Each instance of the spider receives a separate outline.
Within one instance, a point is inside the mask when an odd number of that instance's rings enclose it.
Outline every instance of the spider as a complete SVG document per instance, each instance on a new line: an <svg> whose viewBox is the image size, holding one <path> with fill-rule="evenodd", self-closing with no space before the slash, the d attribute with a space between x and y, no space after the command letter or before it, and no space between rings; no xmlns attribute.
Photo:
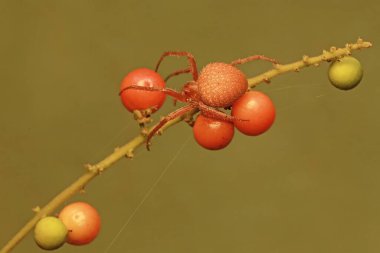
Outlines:
<svg viewBox="0 0 380 253"><path fill-rule="evenodd" d="M183 115L197 108L204 116L220 120L234 122L234 117L225 113L217 108L228 108L241 96L248 90L248 83L246 77L242 71L234 66L256 60L262 60L277 64L277 61L262 55L255 55L240 59L235 60L230 63L216 62L207 64L201 71L199 76L194 56L188 52L181 52L169 51L162 54L156 66L155 71L157 72L162 61L168 56L187 57L189 67L175 71L166 78L165 81L174 76L186 73L191 73L192 77L191 81L186 82L180 92L169 88L147 87L132 85L123 89L120 93L128 89L132 89L163 92L168 95L174 98L174 100L186 103L186 105L170 113L161 119L159 123L149 132L146 141L146 147L150 151L150 140L167 122Z"/></svg>

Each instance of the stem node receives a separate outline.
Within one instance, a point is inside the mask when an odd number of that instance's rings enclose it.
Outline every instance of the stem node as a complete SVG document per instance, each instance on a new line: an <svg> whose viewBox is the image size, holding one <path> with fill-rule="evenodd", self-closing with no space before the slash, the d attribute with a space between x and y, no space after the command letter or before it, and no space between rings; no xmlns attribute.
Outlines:
<svg viewBox="0 0 380 253"><path fill-rule="evenodd" d="M264 77L263 79L263 83L264 81L265 83L270 84L271 82L269 78L268 77Z"/></svg>
<svg viewBox="0 0 380 253"><path fill-rule="evenodd" d="M86 169L88 172L92 172L93 168L94 167L90 164L84 164L85 171Z"/></svg>
<svg viewBox="0 0 380 253"><path fill-rule="evenodd" d="M41 209L40 206L36 206L32 208L32 211L36 213L39 213Z"/></svg>
<svg viewBox="0 0 380 253"><path fill-rule="evenodd" d="M127 151L125 155L126 158L131 159L134 157L133 149L131 149Z"/></svg>
<svg viewBox="0 0 380 253"><path fill-rule="evenodd" d="M303 55L302 60L307 66L311 64L310 61L310 57L307 55Z"/></svg>

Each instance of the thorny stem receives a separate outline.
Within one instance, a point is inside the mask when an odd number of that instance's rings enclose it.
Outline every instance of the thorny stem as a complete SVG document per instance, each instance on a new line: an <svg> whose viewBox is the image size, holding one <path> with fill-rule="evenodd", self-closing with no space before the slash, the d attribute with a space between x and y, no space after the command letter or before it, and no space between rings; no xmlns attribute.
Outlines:
<svg viewBox="0 0 380 253"><path fill-rule="evenodd" d="M1 250L0 253L4 253L8 252L16 246L34 227L37 222L42 218L50 214L67 200L77 193L82 191L89 182L97 176L104 172L112 165L123 157L133 158L133 151L144 143L147 136L141 133L123 146L115 149L113 153L94 165L85 165L86 172L70 185L56 196L42 208L38 207L33 209L36 213L34 217L27 222ZM270 82L271 79L276 76L284 73L293 71L297 72L302 68L309 66L317 66L324 61L329 62L351 54L351 50L357 50L371 47L372 44L359 38L356 43L347 44L342 48L331 47L329 51L324 50L321 55L313 57L303 56L302 60L287 64L284 65L276 64L274 68L264 73L249 79L248 80L249 87L252 88L263 82ZM187 120L199 110L193 110L188 114L170 121L161 129L163 131L176 124L184 120ZM153 126L150 130L151 130L155 127Z"/></svg>

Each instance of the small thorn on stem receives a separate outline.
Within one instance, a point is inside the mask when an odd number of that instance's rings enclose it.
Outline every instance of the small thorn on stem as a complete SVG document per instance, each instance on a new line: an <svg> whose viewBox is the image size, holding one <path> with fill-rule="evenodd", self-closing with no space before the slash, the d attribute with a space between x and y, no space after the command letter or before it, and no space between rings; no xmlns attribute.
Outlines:
<svg viewBox="0 0 380 253"><path fill-rule="evenodd" d="M337 50L337 48L333 46L331 47L330 48L330 52L333 53Z"/></svg>
<svg viewBox="0 0 380 253"><path fill-rule="evenodd" d="M263 80L265 83L270 84L271 82L269 78L268 77L264 77Z"/></svg>
<svg viewBox="0 0 380 253"><path fill-rule="evenodd" d="M303 55L302 60L306 65L310 65L310 63L309 56L305 55Z"/></svg>
<svg viewBox="0 0 380 253"><path fill-rule="evenodd" d="M33 207L32 210L32 211L36 213L40 212L41 209L40 206L35 206L37 207Z"/></svg>
<svg viewBox="0 0 380 253"><path fill-rule="evenodd" d="M133 150L131 149L132 150L128 150L125 155L126 158L131 159L134 157Z"/></svg>
<svg viewBox="0 0 380 253"><path fill-rule="evenodd" d="M92 173L95 173L100 174L104 171L104 167L101 167L97 165L85 164L84 166L86 170Z"/></svg>
<svg viewBox="0 0 380 253"><path fill-rule="evenodd" d="M330 61L331 59L331 53L329 51L323 50L322 60L326 61Z"/></svg>
<svg viewBox="0 0 380 253"><path fill-rule="evenodd" d="M98 175L101 175L104 171L104 167L98 166L94 166Z"/></svg>
<svg viewBox="0 0 380 253"><path fill-rule="evenodd" d="M90 164L84 164L84 167L87 171L92 172L93 170L93 166Z"/></svg>

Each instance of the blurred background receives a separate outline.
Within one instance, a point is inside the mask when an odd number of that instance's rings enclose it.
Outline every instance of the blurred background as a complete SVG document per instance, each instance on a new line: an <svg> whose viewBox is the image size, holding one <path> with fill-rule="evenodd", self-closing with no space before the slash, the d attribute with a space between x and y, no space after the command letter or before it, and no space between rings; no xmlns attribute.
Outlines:
<svg viewBox="0 0 380 253"><path fill-rule="evenodd" d="M269 84L256 87L271 97L277 107L277 117L272 129L260 137L247 137L236 131L234 139L225 150L209 151L200 147L193 138L191 128L182 123L172 128L162 136L154 138L151 152L139 147L133 160L123 159L87 186L85 194L79 194L69 201L81 200L88 202L97 208L102 218L102 229L97 239L89 245L78 247L66 245L56 252L165 252L198 253L215 252L307 253L328 252L380 252L379 152L380 142L379 127L380 93L377 58L379 54L380 5L379 1L290 1L225 1L203 0L184 1L98 0L65 1L37 0L14 1L0 0L0 199L0 241L1 247L33 214L31 210L36 205L42 206L82 174L84 163L96 163L138 134L139 129L131 114L122 106L118 94L120 82L129 71L139 67L153 68L162 52L173 50L189 51L195 56L199 67L214 61L227 62L254 54L263 54L284 63L300 60L303 54L317 55L331 46L341 47L362 37L374 43L374 48L354 52L353 56L360 60L364 69L364 78L355 90L341 91L334 88L327 79L328 63L277 77ZM270 63L257 61L240 66L249 78L272 67ZM163 63L159 73L165 75L186 65L185 59L170 58ZM43 252L35 244L31 233L12 252ZM183 75L169 81L168 86L178 90L191 76ZM155 115L155 120L175 109L168 98L164 107Z"/></svg>

